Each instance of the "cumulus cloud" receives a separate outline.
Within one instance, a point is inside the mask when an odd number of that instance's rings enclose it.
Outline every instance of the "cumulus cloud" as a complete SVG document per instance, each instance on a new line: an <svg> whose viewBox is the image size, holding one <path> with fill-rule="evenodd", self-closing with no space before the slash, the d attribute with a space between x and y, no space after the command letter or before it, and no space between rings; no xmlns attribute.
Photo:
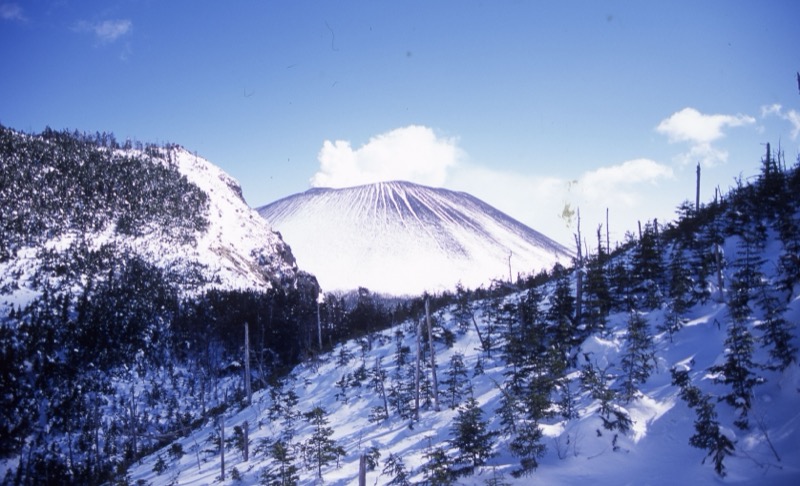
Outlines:
<svg viewBox="0 0 800 486"><path fill-rule="evenodd" d="M783 112L783 107L779 104L773 104L771 105L766 105L761 107L761 114L762 118L770 116L776 116L784 120L789 122L792 126L791 136L792 140L796 140L800 134L800 113L795 110L790 110L787 112Z"/></svg>
<svg viewBox="0 0 800 486"><path fill-rule="evenodd" d="M424 126L412 125L393 130L371 138L366 144L354 149L349 141L325 141L318 155L320 166L318 171L311 179L311 185L315 187L346 187L390 180L404 180L432 186L440 186L444 184L449 169L456 166L463 153L458 147L456 139L439 137L432 129Z"/></svg>
<svg viewBox="0 0 800 486"><path fill-rule="evenodd" d="M91 22L83 21L78 23L75 29L80 32L92 32L101 43L111 43L131 32L133 26L131 21L126 19L120 19L118 20L107 20L96 22Z"/></svg>
<svg viewBox="0 0 800 486"><path fill-rule="evenodd" d="M691 144L689 152L678 157L679 162L686 163L699 160L704 166L713 166L725 162L728 157L728 153L713 146L712 143L724 137L724 128L752 125L757 121L749 115L742 115L704 114L693 108L687 107L662 120L656 128L657 132L667 136L670 142L687 142Z"/></svg>
<svg viewBox="0 0 800 486"><path fill-rule="evenodd" d="M687 107L673 114L659 124L656 128L658 132L668 136L671 142L710 143L724 136L723 127L736 127L755 123L755 119L747 115L724 115L720 114L706 115L691 107Z"/></svg>
<svg viewBox="0 0 800 486"><path fill-rule="evenodd" d="M627 161L617 165L603 167L584 173L577 183L581 192L589 203L601 202L605 204L618 203L627 206L632 206L638 203L641 196L641 184L655 185L659 180L674 178L673 169L650 159L641 158Z"/></svg>

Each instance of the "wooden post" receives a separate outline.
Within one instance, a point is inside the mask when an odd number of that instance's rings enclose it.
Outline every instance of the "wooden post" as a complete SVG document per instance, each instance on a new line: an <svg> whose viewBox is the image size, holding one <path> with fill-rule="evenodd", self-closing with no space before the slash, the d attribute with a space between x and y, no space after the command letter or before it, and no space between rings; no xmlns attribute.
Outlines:
<svg viewBox="0 0 800 486"><path fill-rule="evenodd" d="M698 214L700 207L700 191L701 171L701 167L699 161L696 168L696 199L695 210Z"/></svg>
<svg viewBox="0 0 800 486"><path fill-rule="evenodd" d="M438 384L436 371L435 352L432 334L432 327L429 306L429 299L427 296L425 302L426 318L427 322L430 353L430 363L432 371L434 400L435 408L436 412L440 411L438 393Z"/></svg>
<svg viewBox="0 0 800 486"><path fill-rule="evenodd" d="M359 486L366 486L366 454L361 454L359 461L359 477L358 482Z"/></svg>
<svg viewBox="0 0 800 486"><path fill-rule="evenodd" d="M420 396L420 377L421 369L422 325L421 320L419 320L417 325L416 342L417 346L416 353L415 382L415 419L419 422Z"/></svg>
<svg viewBox="0 0 800 486"><path fill-rule="evenodd" d="M220 417L219 421L220 433L220 440L221 462L221 473L220 477L221 481L225 481L225 438L224 421L224 417Z"/></svg>
<svg viewBox="0 0 800 486"><path fill-rule="evenodd" d="M249 462L249 423L246 419L242 424L243 436L243 456L244 462Z"/></svg>
<svg viewBox="0 0 800 486"><path fill-rule="evenodd" d="M511 251L509 251L508 261L509 279L509 284L513 284L512 271L511 263L511 259L513 252Z"/></svg>
<svg viewBox="0 0 800 486"><path fill-rule="evenodd" d="M320 303L318 300L317 305L317 320L318 342L318 346L320 353L322 350L322 335L321 322L320 307Z"/></svg>
<svg viewBox="0 0 800 486"><path fill-rule="evenodd" d="M249 331L249 326L245 322L244 327L245 340L244 347L245 345L244 356L245 378L245 388L247 403L248 406L252 404L251 372L250 369L250 354Z"/></svg>
<svg viewBox="0 0 800 486"><path fill-rule="evenodd" d="M583 274L583 263L582 248L580 224L580 207L577 210L577 233L575 237L577 253L576 270L576 281L575 320L575 326L580 325L582 312L582 296Z"/></svg>

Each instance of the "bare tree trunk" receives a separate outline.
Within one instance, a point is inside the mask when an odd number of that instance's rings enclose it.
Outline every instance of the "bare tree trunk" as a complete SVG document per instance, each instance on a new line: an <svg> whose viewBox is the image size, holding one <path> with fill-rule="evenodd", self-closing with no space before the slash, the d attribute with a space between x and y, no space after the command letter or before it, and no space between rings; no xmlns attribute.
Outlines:
<svg viewBox="0 0 800 486"><path fill-rule="evenodd" d="M577 210L577 233L575 237L577 251L576 272L576 276L575 325L580 325L582 313L582 302L583 280L583 262L581 236L580 221L580 207Z"/></svg>
<svg viewBox="0 0 800 486"><path fill-rule="evenodd" d="M415 420L419 422L420 394L420 377L421 369L422 326L421 319L417 325L416 342L417 346L416 353L415 382Z"/></svg>
<svg viewBox="0 0 800 486"><path fill-rule="evenodd" d="M695 210L698 214L700 207L700 191L701 171L701 167L699 161L696 168L696 199Z"/></svg>
<svg viewBox="0 0 800 486"><path fill-rule="evenodd" d="M359 486L366 486L366 457L363 453L359 459L359 477L358 482Z"/></svg>
<svg viewBox="0 0 800 486"><path fill-rule="evenodd" d="M609 222L609 210L607 207L606 212L606 238L607 250L607 254L611 255L610 244Z"/></svg>
<svg viewBox="0 0 800 486"><path fill-rule="evenodd" d="M432 371L434 400L435 408L437 412L440 410L438 394L438 383L436 371L435 354L432 332L432 327L429 306L429 298L426 298L425 305L428 333L430 352L430 363Z"/></svg>
<svg viewBox="0 0 800 486"><path fill-rule="evenodd" d="M220 477L221 481L225 481L225 441L224 418L220 417L219 421L220 433L220 440L221 462L221 473Z"/></svg>
<svg viewBox="0 0 800 486"><path fill-rule="evenodd" d="M318 346L320 353L322 350L322 332L321 323L320 308L320 304L321 303L317 302L317 322L318 342Z"/></svg>
<svg viewBox="0 0 800 486"><path fill-rule="evenodd" d="M252 391L251 382L250 359L249 327L247 323L244 324L245 348L244 352L245 380L245 389L247 400L247 404L248 406L252 404Z"/></svg>
<svg viewBox="0 0 800 486"><path fill-rule="evenodd" d="M249 462L249 423L246 419L242 424L243 436L243 458L244 462Z"/></svg>

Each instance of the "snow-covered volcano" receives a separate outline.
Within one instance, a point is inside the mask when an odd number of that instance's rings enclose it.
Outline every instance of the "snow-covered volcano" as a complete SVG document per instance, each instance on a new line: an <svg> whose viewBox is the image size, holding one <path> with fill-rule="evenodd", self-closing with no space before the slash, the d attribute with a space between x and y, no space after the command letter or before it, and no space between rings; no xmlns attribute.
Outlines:
<svg viewBox="0 0 800 486"><path fill-rule="evenodd" d="M568 249L469 194L403 182L384 182L343 189L317 188L276 201L257 210L283 237L290 246L300 266L316 276L324 290L349 290L364 286L372 291L397 295L451 289L459 282L468 287L485 285L495 278L503 278L550 268L556 262L567 263L571 256Z"/></svg>

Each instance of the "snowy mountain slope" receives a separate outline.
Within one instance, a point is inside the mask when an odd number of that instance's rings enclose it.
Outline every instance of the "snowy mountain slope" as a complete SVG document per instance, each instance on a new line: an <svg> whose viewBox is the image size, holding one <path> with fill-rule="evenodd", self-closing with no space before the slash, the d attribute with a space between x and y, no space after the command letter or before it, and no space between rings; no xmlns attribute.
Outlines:
<svg viewBox="0 0 800 486"><path fill-rule="evenodd" d="M694 432L694 414L678 396L678 389L670 383L670 367L690 366L692 376L704 392L719 391L706 370L724 359L725 328L719 329L717 322L725 319L726 305L711 303L693 308L686 326L674 336L673 343L665 333L655 334L657 369L632 402L618 404L633 419L630 432L616 434L605 429L598 414L598 401L581 391L576 404L577 417L569 420L557 416L541 423L546 451L533 475L516 479L511 475L519 460L509 452L510 436L499 434L493 438L493 456L471 476L462 478L454 484L475 485L493 484L526 485L531 483L565 485L587 482L599 485L637 484L658 485L689 484L797 484L800 475L800 371L796 363L783 372L765 371L766 383L756 388L753 413L759 423L746 432L726 425L722 430L736 442L736 452L726 459L727 477L718 477L704 451L688 446L688 439ZM262 484L263 471L275 469L275 460L269 456L269 445L286 436L285 419L281 414L270 420L270 410L285 399L287 390L297 393L296 413L301 416L319 406L326 411L333 439L345 452L322 469L324 481L317 481L315 466L304 466L302 446L312 438L315 429L300 416L291 439L299 484L356 485L360 456L378 450L377 468L367 473L367 484L389 484L395 476L385 467L390 454L403 460L411 484L426 484L424 468L432 451L441 446L453 457L453 425L460 412L449 407L445 396L438 412L424 397L419 420L399 418L392 410L389 419L375 422L369 419L382 400L366 379L355 385L353 380L363 368L370 372L380 362L389 384L398 373L397 350L405 347L414 355L417 344L416 322L407 322L371 337L371 350L365 340L347 342L317 361L298 366L284 383L277 403L266 390L255 395L253 406L224 414L226 437L235 436L235 428L249 422L251 458L245 463L240 449L230 442L225 454L226 474L241 474L239 484ZM437 339L436 360L440 391L453 355L460 352L472 383L474 396L490 429L498 432L501 427L499 410L509 368L500 351L487 356L474 329L460 331L451 309L436 314L437 323L457 335L452 347ZM185 455L175 459L166 447L130 470L130 479L151 484L218 485L221 464L219 450L212 445L219 428L209 424L178 442ZM612 314L606 336L592 335L581 344L580 353L607 370L610 385L619 385L621 350L625 347L626 313ZM733 421L733 408L721 402L716 407L723 425ZM800 296L795 294L786 318L800 320ZM659 309L645 315L651 332L664 317ZM488 317L479 311L476 303L476 317L485 336ZM504 302L520 302L525 293L508 296ZM430 384L431 370L425 365L422 378ZM165 463L161 473L153 470L160 457ZM756 360L765 360L765 352L757 352ZM484 373L474 375L478 365ZM342 382L350 383L343 391Z"/></svg>
<svg viewBox="0 0 800 486"><path fill-rule="evenodd" d="M258 209L259 213L282 234L303 267L317 276L325 290L351 290L361 286L376 292L400 295L420 293L425 290L453 289L459 281L467 287L486 285L494 278L509 278L509 268L513 276L549 268L556 262L569 263L569 250L468 194L402 182L386 182L344 189L314 189L282 199Z"/></svg>
<svg viewBox="0 0 800 486"><path fill-rule="evenodd" d="M3 127L4 146L3 169L9 176L3 188L4 237L0 249L0 301L23 306L46 287L55 288L80 282L83 269L75 269L76 263L104 251L141 257L152 265L183 277L182 291L188 295L199 293L211 287L234 289L266 289L283 280L292 280L298 271L289 247L243 200L238 183L210 162L177 146L141 149L100 146L77 135L49 131L42 135L24 135Z"/></svg>
<svg viewBox="0 0 800 486"><path fill-rule="evenodd" d="M800 320L800 209L795 198L800 171L780 174L768 165L757 186L745 186L666 227L647 224L641 237L610 255L590 255L584 270L554 269L549 278L530 281L527 288L511 292L507 286L437 298L432 331L424 329L425 315L419 300L412 318L344 343L299 365L279 383L254 395L253 404L230 409L129 470L129 479L154 484L216 484L224 462L225 475L243 484L271 484L282 473L288 484L355 484L362 456L376 465L367 474L367 484L409 484L522 485L533 484L798 484L800 480L800 344L797 325ZM252 454L244 461L240 430L247 421ZM582 308L576 304L577 275L582 275ZM217 446L220 420L229 445ZM435 375L439 386L439 407L435 407ZM175 448L184 452L179 458L169 453Z"/></svg>

